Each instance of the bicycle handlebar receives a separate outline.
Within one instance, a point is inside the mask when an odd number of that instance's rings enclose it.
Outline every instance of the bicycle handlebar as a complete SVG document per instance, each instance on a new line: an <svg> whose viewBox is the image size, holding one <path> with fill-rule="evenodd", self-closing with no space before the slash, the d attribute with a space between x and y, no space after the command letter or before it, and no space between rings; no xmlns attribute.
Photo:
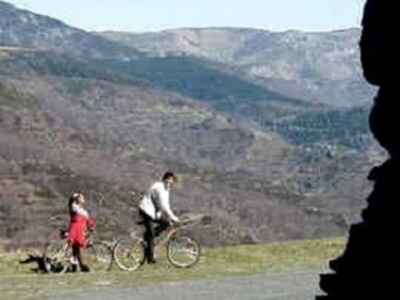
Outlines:
<svg viewBox="0 0 400 300"><path fill-rule="evenodd" d="M178 222L174 222L170 225L173 227L178 229L184 227L188 225L191 225L196 223L196 221L200 221L198 219L194 218L185 218L183 219L182 219Z"/></svg>

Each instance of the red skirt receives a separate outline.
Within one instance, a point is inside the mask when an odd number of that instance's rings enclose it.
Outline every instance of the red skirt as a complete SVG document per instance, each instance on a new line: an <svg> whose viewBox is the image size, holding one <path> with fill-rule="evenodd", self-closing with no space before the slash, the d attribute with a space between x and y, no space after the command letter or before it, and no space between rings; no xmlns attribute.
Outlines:
<svg viewBox="0 0 400 300"><path fill-rule="evenodd" d="M68 240L71 245L83 248L87 247L88 242L87 237L87 232L89 220L85 217L80 215L76 215L71 218L71 220L68 232Z"/></svg>

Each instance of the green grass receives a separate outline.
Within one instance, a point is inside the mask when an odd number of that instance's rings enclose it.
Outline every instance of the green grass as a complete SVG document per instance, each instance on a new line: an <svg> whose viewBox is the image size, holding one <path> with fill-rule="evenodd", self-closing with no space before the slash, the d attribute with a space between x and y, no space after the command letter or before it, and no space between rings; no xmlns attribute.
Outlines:
<svg viewBox="0 0 400 300"><path fill-rule="evenodd" d="M332 258L337 257L343 250L345 239L339 239L301 241L255 245L248 245L209 249L204 249L202 257L198 265L189 269L178 269L170 266L166 260L161 258L158 264L154 266L145 265L138 271L129 273L118 270L115 264L111 272L101 273L53 275L45 275L35 274L30 271L30 266L23 266L18 264L18 260L25 256L24 252L0 254L0 289L2 293L2 300L29 299L38 299L47 296L64 294L68 295L86 291L120 287L132 287L169 281L177 281L203 279L213 279L227 277L251 275L265 273L289 272L297 270L319 268Z"/></svg>

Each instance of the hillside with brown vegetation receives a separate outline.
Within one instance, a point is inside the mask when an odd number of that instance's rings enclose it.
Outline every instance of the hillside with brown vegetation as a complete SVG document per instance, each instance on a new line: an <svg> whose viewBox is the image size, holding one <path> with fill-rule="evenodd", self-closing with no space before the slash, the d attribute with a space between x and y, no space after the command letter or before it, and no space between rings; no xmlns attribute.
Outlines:
<svg viewBox="0 0 400 300"><path fill-rule="evenodd" d="M135 225L137 196L167 169L173 169L181 179L171 200L178 213L191 212L205 214L204 222L193 233L208 244L236 243L325 237L344 233L350 220L356 218L370 185L364 179L367 170L383 156L366 132L365 117L368 110L332 111L330 106L312 103L273 91L233 73L201 59L188 57L152 58L117 42L70 27L58 21L18 9L0 1L0 201L0 242L13 246L19 246L43 243L52 229L67 223L66 201L71 192L80 190L87 194L89 207L98 220L100 234L107 238L130 231ZM63 51L64 47L56 47L56 35L78 52ZM31 31L7 25L22 17ZM350 120L344 131L338 125L343 120Z"/></svg>

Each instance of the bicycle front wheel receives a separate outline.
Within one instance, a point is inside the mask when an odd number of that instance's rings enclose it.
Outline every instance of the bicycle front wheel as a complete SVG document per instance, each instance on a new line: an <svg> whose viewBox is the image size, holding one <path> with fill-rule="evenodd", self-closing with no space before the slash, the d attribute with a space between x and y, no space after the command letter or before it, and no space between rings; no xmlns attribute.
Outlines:
<svg viewBox="0 0 400 300"><path fill-rule="evenodd" d="M84 251L84 256L85 264L86 262L92 271L97 272L102 272L109 271L112 266L113 254L110 246L105 243L101 242L92 242Z"/></svg>
<svg viewBox="0 0 400 300"><path fill-rule="evenodd" d="M200 259L201 251L200 244L195 240L187 236L175 236L168 241L167 248L167 257L169 262L174 266L180 268L187 268L191 267L197 263Z"/></svg>
<svg viewBox="0 0 400 300"><path fill-rule="evenodd" d="M145 257L144 252L144 243L142 239L134 237L130 239L125 239L119 240L114 249L114 258L116 263L121 270L128 271L134 271L138 269L144 262Z"/></svg>

